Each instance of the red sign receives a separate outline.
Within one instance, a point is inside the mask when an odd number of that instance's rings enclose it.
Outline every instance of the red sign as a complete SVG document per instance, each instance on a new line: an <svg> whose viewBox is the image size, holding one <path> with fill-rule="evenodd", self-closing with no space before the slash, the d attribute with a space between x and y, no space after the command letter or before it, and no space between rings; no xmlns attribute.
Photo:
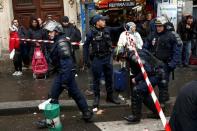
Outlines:
<svg viewBox="0 0 197 131"><path fill-rule="evenodd" d="M113 8L120 8L127 7L131 7L135 6L135 2L130 1L126 1L114 0L105 0L101 1L97 3L97 7L100 9Z"/></svg>

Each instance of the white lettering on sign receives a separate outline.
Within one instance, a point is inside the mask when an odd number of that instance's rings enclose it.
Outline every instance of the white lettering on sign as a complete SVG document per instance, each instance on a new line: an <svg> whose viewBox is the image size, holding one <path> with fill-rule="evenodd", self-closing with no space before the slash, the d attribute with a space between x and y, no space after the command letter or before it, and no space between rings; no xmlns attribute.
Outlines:
<svg viewBox="0 0 197 131"><path fill-rule="evenodd" d="M114 8L127 7L131 7L135 6L135 3L133 2L115 2L113 3L109 3L109 7L108 5L109 8Z"/></svg>

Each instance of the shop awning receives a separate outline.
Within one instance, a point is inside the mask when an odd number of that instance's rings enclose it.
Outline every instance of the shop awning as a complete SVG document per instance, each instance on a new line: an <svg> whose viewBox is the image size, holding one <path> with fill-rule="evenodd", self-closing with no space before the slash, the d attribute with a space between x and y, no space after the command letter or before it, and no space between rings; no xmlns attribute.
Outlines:
<svg viewBox="0 0 197 131"><path fill-rule="evenodd" d="M130 0L125 1L119 0L99 0L96 4L97 8L100 9L115 8L131 7L135 6L135 2L133 1L128 1Z"/></svg>

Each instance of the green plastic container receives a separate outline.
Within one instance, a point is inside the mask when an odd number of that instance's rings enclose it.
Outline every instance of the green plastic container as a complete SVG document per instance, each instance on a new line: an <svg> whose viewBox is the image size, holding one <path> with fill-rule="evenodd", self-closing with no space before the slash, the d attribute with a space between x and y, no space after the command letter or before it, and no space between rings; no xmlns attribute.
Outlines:
<svg viewBox="0 0 197 131"><path fill-rule="evenodd" d="M60 117L60 108L59 104L52 104L50 103L45 106L44 115L46 119L48 125L52 125L48 127L49 129L49 131L62 131L63 128L61 123L60 119L59 115Z"/></svg>

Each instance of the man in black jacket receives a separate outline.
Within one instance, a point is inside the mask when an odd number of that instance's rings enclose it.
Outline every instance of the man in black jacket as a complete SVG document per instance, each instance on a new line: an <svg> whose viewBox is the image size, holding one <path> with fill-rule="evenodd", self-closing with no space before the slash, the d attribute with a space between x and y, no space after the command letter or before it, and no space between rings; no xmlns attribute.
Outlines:
<svg viewBox="0 0 197 131"><path fill-rule="evenodd" d="M178 26L177 31L179 34L183 42L183 62L182 62L184 67L188 67L189 63L189 59L191 52L191 42L193 38L194 31L194 27L193 18L191 15L189 15L185 17L186 19L179 23Z"/></svg>
<svg viewBox="0 0 197 131"><path fill-rule="evenodd" d="M81 40L81 33L79 29L75 26L69 22L69 18L66 16L65 15L62 19L62 21L63 31L66 37L70 39L70 42L80 42ZM74 63L76 64L76 61L75 50L80 48L79 47L78 45L73 45L72 48L72 55Z"/></svg>

